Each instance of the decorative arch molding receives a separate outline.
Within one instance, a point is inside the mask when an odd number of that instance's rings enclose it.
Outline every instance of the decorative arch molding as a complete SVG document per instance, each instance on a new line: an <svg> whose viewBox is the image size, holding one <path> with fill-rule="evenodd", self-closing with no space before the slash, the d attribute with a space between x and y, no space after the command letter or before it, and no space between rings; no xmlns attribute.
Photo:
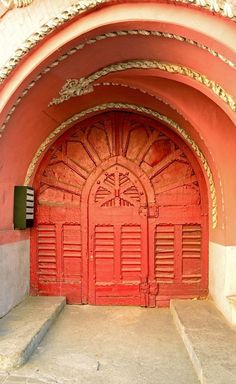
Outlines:
<svg viewBox="0 0 236 384"><path fill-rule="evenodd" d="M105 73L100 76L104 76L109 69L112 71L129 69L129 67L136 68L157 68L163 71L176 74L181 74L191 78L206 86L230 107L235 113L236 107L236 102L231 95L224 90L220 85L200 73L189 68L171 63L163 63L152 60L154 61L137 60L137 61L122 63L118 63L112 66L108 66L92 74L86 78L82 78L79 80L68 80L59 93L59 97L49 103L49 105L58 104L62 101L67 100L74 95L78 96L93 90L90 84L94 81L94 77L102 71ZM49 72L63 61L72 56L77 52L82 50L87 46L93 45L99 41L103 40L116 38L122 36L144 36L148 37L153 36L181 41L199 48L207 52L212 56L216 57L231 68L236 69L236 64L221 54L203 44L197 42L180 35L158 31L146 30L121 30L106 33L93 37L71 49L59 57L41 71L29 84L23 91L12 106L0 128L0 138L17 106L21 101L43 76ZM1 82L1 71L0 69L0 84Z"/></svg>
<svg viewBox="0 0 236 384"><path fill-rule="evenodd" d="M73 96L80 96L93 91L93 83L102 77L117 72L133 69L155 69L172 74L177 74L191 79L208 88L229 107L230 107L233 112L236 112L236 102L233 97L233 96L228 93L218 84L213 80L208 79L206 76L190 68L172 63L164 62L160 62L156 60L134 60L130 61L116 63L105 67L85 78L75 79L70 79L66 81L59 93L59 97L53 99L49 104L49 106L60 103L71 98Z"/></svg>
<svg viewBox="0 0 236 384"><path fill-rule="evenodd" d="M109 110L126 110L146 115L162 122L172 128L176 133L180 135L193 151L199 160L204 170L208 182L211 202L211 206L212 228L215 229L217 225L217 201L215 184L212 172L208 163L204 155L199 147L184 128L180 127L178 123L154 110L142 106L125 103L107 103L98 105L82 111L74 115L62 123L52 131L39 147L30 164L27 171L24 183L25 185L29 185L38 163L42 155L49 146L56 138L56 137L62 133L73 124L90 115Z"/></svg>
<svg viewBox="0 0 236 384"><path fill-rule="evenodd" d="M100 5L112 5L120 2L116 0L83 0L69 7L59 14L44 24L23 42L22 44L0 70L0 84L7 78L12 71L19 63L27 53L46 37L60 26L80 15L94 9ZM217 13L236 22L236 10L228 1L222 0L172 0L173 3L181 3L197 7L201 9L206 9L214 14ZM13 1L17 4L19 3L18 7L29 5L34 0ZM3 0L7 3L9 1Z"/></svg>
<svg viewBox="0 0 236 384"><path fill-rule="evenodd" d="M34 0L1 0L1 3L7 8L15 8L13 7L20 8L25 7L33 3Z"/></svg>

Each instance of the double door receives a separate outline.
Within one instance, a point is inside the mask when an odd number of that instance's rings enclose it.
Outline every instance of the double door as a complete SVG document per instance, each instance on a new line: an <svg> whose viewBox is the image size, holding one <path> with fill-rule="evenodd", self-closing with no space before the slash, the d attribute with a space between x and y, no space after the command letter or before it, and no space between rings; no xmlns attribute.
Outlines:
<svg viewBox="0 0 236 384"><path fill-rule="evenodd" d="M38 295L65 295L68 303L114 304L156 306L168 305L171 298L190 298L207 294L208 260L208 215L207 190L200 166L185 144L169 130L155 121L129 113L112 113L100 114L80 123L64 134L53 146L43 160L37 172L34 185L36 198L35 225L31 232L31 293Z"/></svg>

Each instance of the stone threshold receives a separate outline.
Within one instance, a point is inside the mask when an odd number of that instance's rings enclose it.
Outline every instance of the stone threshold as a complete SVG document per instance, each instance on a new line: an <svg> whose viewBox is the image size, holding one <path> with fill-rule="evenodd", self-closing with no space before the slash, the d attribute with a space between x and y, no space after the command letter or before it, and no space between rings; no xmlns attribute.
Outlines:
<svg viewBox="0 0 236 384"><path fill-rule="evenodd" d="M202 384L236 384L236 329L230 325L224 317L216 307L212 301L208 300L172 300L170 306L175 324L182 338L190 358L197 373L199 379Z"/></svg>
<svg viewBox="0 0 236 384"><path fill-rule="evenodd" d="M20 366L26 362L34 350L39 344L46 333L65 305L66 302L64 297L27 297L24 301L10 311L7 315L0 319L0 372L8 372Z"/></svg>

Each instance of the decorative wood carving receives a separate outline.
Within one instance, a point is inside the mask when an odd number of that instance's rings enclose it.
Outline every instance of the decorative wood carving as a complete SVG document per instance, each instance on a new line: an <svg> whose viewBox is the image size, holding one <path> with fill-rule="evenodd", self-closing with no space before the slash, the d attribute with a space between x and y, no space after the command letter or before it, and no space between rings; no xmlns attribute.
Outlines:
<svg viewBox="0 0 236 384"><path fill-rule="evenodd" d="M207 207L205 186L202 180L200 168L196 164L183 143L179 144L174 136L155 121L128 113L117 113L113 112L101 115L79 124L55 143L53 152L49 152L42 164L36 178L37 206L36 218L37 226L32 232L32 291L41 294L65 294L70 303L117 304L150 306L167 305L171 297L192 297L207 294Z"/></svg>
<svg viewBox="0 0 236 384"><path fill-rule="evenodd" d="M25 180L25 185L29 184L31 176L32 176L37 163L40 158L53 139L65 129L81 119L92 113L96 113L108 110L127 110L141 113L144 115L150 116L163 122L169 126L175 131L187 142L201 162L208 180L212 207L211 206L212 220L212 227L216 229L217 223L217 201L216 194L215 185L212 173L207 161L204 155L198 146L195 142L186 131L175 122L171 119L151 109L141 106L131 104L119 103L105 103L88 109L80 112L76 114L61 124L52 132L50 134L40 146L33 159L28 169Z"/></svg>
<svg viewBox="0 0 236 384"><path fill-rule="evenodd" d="M51 101L49 105L59 104L73 97L93 92L93 83L102 77L112 73L133 69L156 69L173 74L179 74L183 76L188 77L211 90L216 96L229 106L233 112L236 112L236 102L231 94L230 94L217 83L213 80L209 79L203 74L184 66L172 63L164 62L160 62L156 60L132 60L134 61L121 62L113 64L103 68L87 77L88 78L73 79L67 80L59 92L59 96Z"/></svg>
<svg viewBox="0 0 236 384"><path fill-rule="evenodd" d="M33 3L34 0L0 0L3 5L7 8L15 8L13 7L20 8L25 7Z"/></svg>

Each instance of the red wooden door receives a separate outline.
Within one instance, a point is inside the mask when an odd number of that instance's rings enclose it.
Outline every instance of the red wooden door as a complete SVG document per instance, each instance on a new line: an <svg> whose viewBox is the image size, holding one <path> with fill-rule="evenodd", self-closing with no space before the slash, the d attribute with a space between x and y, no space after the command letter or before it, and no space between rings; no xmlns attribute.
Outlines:
<svg viewBox="0 0 236 384"><path fill-rule="evenodd" d="M147 205L147 203L144 190L137 178L125 168L117 164L106 171L99 177L92 190L89 203L89 302L93 304L116 305L147 305L147 298L141 288L144 283L148 281L148 241L147 216L144 209Z"/></svg>
<svg viewBox="0 0 236 384"><path fill-rule="evenodd" d="M31 290L32 294L57 295L65 295L69 303L113 304L154 306L168 305L170 299L201 296L207 294L208 254L208 214L207 189L201 169L194 156L185 144L172 132L155 121L129 113L118 112L101 114L85 121L72 128L57 141L45 156L36 176L34 185L36 190L36 224L31 233Z"/></svg>

